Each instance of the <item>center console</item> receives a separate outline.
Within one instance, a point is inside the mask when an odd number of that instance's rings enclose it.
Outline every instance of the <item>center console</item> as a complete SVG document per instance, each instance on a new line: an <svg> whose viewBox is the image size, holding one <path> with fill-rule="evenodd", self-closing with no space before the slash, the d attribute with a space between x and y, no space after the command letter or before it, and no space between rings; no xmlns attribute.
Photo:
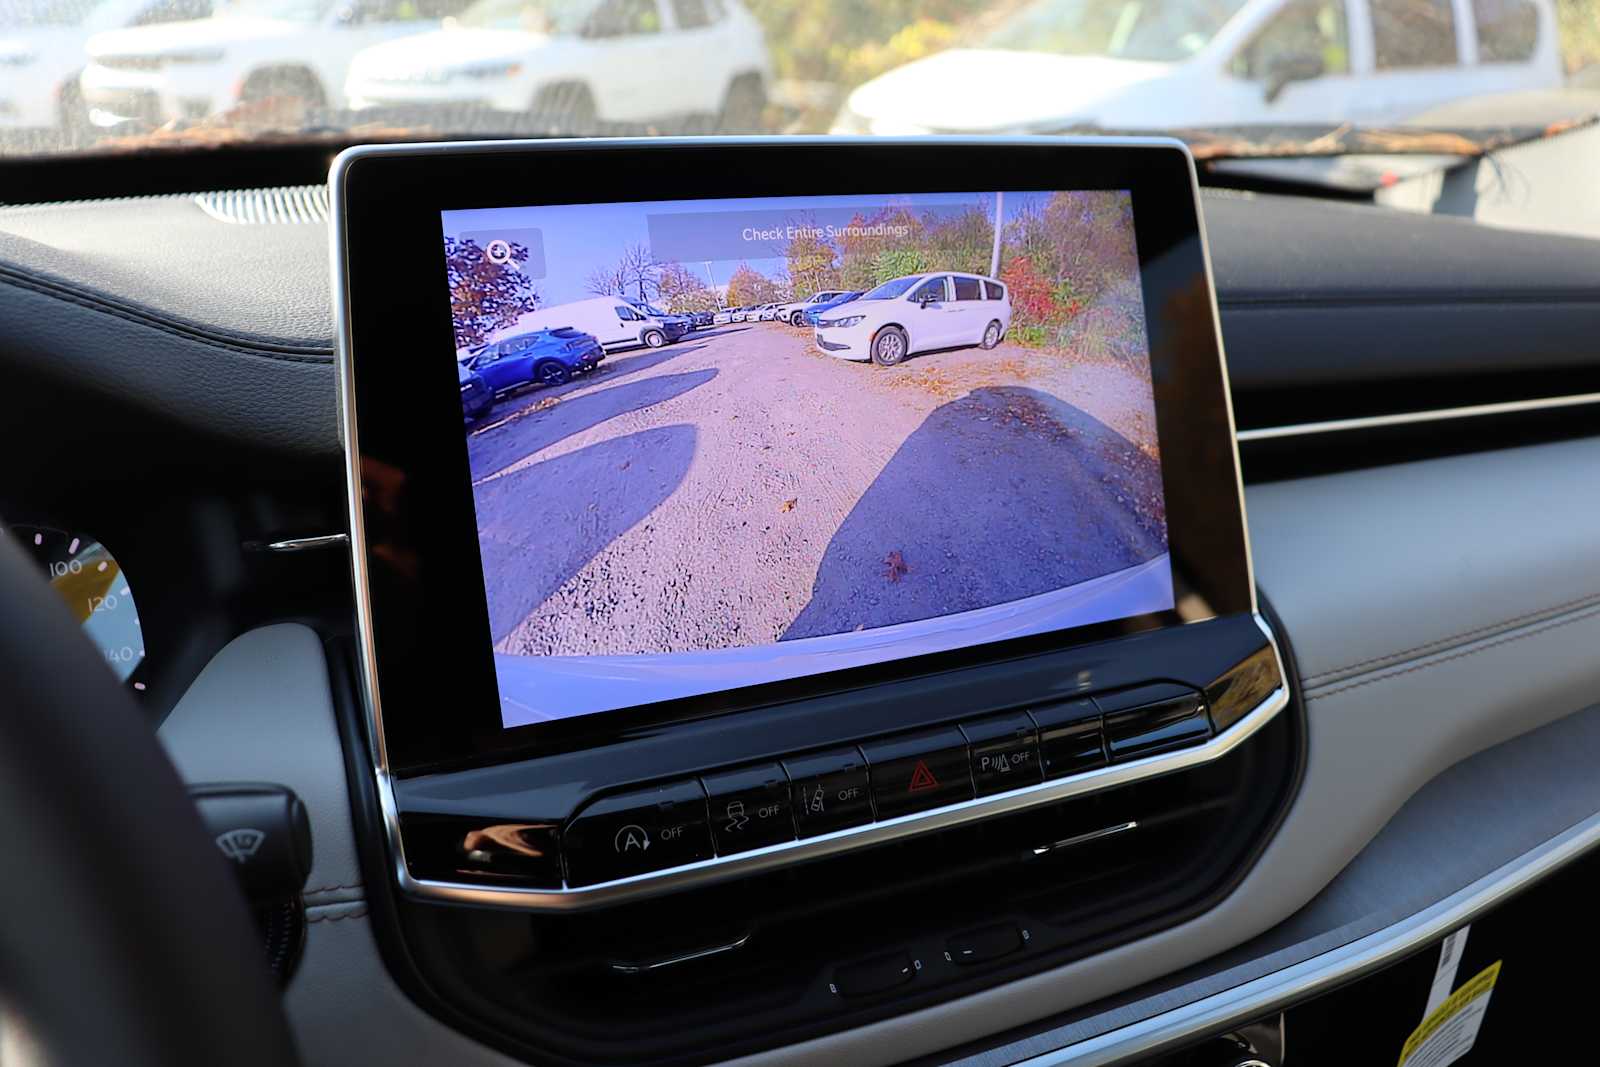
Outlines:
<svg viewBox="0 0 1600 1067"><path fill-rule="evenodd" d="M407 146L346 152L333 172L342 388L360 638L349 667L366 718L373 838L381 841L392 965L410 971L412 994L451 1022L534 1062L699 1062L782 1045L997 985L1174 925L1216 903L1251 865L1294 791L1304 745L1288 656L1253 588L1216 313L1188 155L1175 141L790 140Z"/></svg>

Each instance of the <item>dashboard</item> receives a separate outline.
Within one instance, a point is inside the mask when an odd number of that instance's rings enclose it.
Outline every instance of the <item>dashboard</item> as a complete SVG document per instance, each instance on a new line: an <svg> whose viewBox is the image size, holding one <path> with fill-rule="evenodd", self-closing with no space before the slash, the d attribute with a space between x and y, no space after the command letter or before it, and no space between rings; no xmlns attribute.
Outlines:
<svg viewBox="0 0 1600 1067"><path fill-rule="evenodd" d="M1040 676L1097 672L1075 713L1038 700L1025 671L984 663L908 749L904 715L861 713L824 738L813 707L721 760L687 758L670 773L561 752L582 792L545 809L503 762L454 761L402 779L394 795L416 823L410 875L470 887L448 904L403 891L370 754L346 508L325 196L301 188L0 208L0 356L19 387L0 396L0 440L20 464L0 491L0 513L141 703L186 779L283 782L307 803L317 848L305 894L306 944L285 999L307 1062L831 1062L1134 1063L1249 1023L1415 949L1573 859L1600 835L1600 800L1579 763L1600 691L1597 502L1580 491L1600 462L1591 405L1553 402L1596 392L1592 342L1600 301L1593 244L1360 205L1211 189L1202 193L1238 434L1259 618L1117 639L1153 643L1125 666L1082 645L1041 650ZM660 840L662 798L628 795L678 783L761 810L763 796L803 813L814 786L845 801L878 788L875 767L946 778L940 753L1064 760L1088 721L1104 763L1129 721L1179 727L1161 776L1057 791L998 820L949 820L892 842L874 820L818 829L877 847L819 852L805 865L738 862L727 876L592 907L509 908L472 892L505 884L505 864L528 893L554 906L581 883L616 884L616 876L528 855L526 834L602 795L593 833L613 843L632 829ZM1256 656L1273 659L1286 699L1248 742L1227 745L1217 681ZM705 722L686 732L618 731L654 745L706 753ZM1526 401L1505 413L1415 421L1414 412ZM801 829L742 854L777 857L807 844ZM458 844L469 836L481 866L463 876ZM516 404L571 390L532 384ZM822 759L848 744L857 762ZM1511 787L1517 803L1482 803Z"/></svg>

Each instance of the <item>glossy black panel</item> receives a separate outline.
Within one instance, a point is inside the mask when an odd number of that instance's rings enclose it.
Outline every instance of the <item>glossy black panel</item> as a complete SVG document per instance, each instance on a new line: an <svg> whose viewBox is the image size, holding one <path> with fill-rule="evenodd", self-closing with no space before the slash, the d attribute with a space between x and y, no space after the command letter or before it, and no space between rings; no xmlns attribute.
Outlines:
<svg viewBox="0 0 1600 1067"><path fill-rule="evenodd" d="M1245 615L1134 635L1060 652L1043 653L751 709L745 713L622 732L595 747L501 765L399 779L393 784L400 811L469 815L503 821L565 820L590 797L641 783L734 768L764 760L790 760L836 746L871 742L913 728L947 727L960 739L957 725L996 712L1031 709L1045 736L1045 767L1050 778L1085 769L1051 767L1051 726L1078 718L1076 697L1145 687L1157 676L1187 692L1206 691L1272 649L1253 617Z"/></svg>

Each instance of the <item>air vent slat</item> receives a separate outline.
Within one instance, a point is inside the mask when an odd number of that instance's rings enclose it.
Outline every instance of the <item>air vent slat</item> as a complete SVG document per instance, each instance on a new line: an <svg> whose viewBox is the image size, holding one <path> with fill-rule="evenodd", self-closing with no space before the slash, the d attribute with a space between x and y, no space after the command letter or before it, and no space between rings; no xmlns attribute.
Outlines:
<svg viewBox="0 0 1600 1067"><path fill-rule="evenodd" d="M277 225L326 224L329 213L327 190L319 186L300 186L194 194L192 200L199 208L218 221L239 225Z"/></svg>

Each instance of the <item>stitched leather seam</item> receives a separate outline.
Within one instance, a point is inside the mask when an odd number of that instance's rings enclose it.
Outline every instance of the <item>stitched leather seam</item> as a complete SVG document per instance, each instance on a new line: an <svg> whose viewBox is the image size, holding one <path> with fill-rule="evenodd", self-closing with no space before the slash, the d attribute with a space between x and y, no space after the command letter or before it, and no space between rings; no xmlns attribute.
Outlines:
<svg viewBox="0 0 1600 1067"><path fill-rule="evenodd" d="M354 883L347 885L331 885L318 887L304 890L303 893L307 895L338 890L359 889L363 887L361 883Z"/></svg>
<svg viewBox="0 0 1600 1067"><path fill-rule="evenodd" d="M1305 699L1309 702L1319 700L1372 684L1389 681L1407 674L1418 672L1446 663L1476 655L1494 648L1526 639L1555 629L1600 616L1600 606L1522 632L1509 635L1453 654L1432 659L1396 671L1392 671L1316 693L1308 693Z"/></svg>
<svg viewBox="0 0 1600 1067"><path fill-rule="evenodd" d="M1307 676L1303 683L1309 687L1321 681L1349 671L1392 663L1418 653L1438 650L1455 642L1473 639L1535 619L1575 609L1600 600L1600 593L1593 593L1541 609L1502 619L1494 623L1449 635L1408 648L1365 660L1355 662Z"/></svg>
<svg viewBox="0 0 1600 1067"><path fill-rule="evenodd" d="M151 328L189 340L247 355L290 362L325 365L332 361L332 349L323 347L273 346L264 343L250 344L242 336L218 331L206 331L158 317L74 288L18 276L8 270L0 269L0 282L44 296Z"/></svg>
<svg viewBox="0 0 1600 1067"><path fill-rule="evenodd" d="M328 922L334 922L365 917L369 913L364 909L341 913L312 915L306 918L307 923Z"/></svg>

